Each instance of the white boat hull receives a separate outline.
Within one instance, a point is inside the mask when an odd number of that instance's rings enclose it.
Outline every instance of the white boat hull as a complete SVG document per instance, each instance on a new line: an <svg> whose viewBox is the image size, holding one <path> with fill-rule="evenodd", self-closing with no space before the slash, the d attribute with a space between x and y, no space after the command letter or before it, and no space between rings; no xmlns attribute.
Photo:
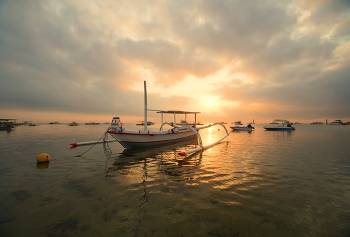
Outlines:
<svg viewBox="0 0 350 237"><path fill-rule="evenodd" d="M341 122L343 121L339 119L337 120L336 120L329 124L332 125L345 125L345 123Z"/></svg>
<svg viewBox="0 0 350 237"><path fill-rule="evenodd" d="M264 126L264 129L268 131L291 131L295 130L295 127L292 126L292 123L285 119L275 119L271 124L273 125L269 126ZM282 125L279 125L280 124Z"/></svg>
<svg viewBox="0 0 350 237"><path fill-rule="evenodd" d="M277 127L264 127L265 130L270 131L292 131L296 129L293 127L287 127L279 126Z"/></svg>
<svg viewBox="0 0 350 237"><path fill-rule="evenodd" d="M113 128L107 131L107 132L121 144L125 148L129 148L142 147L159 145L171 143L186 140L184 139L192 138L196 136L196 134L190 130L175 131L171 129L167 131L156 132L152 131L135 131L125 130L121 131Z"/></svg>

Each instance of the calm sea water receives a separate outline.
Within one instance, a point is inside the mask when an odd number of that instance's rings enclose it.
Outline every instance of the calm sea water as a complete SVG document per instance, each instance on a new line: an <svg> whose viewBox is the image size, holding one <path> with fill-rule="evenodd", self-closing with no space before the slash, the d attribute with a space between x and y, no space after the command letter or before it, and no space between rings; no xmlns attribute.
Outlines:
<svg viewBox="0 0 350 237"><path fill-rule="evenodd" d="M301 124L296 126L296 131L288 132L264 131L262 123L252 132L234 132L220 144L205 151L183 158L176 155L178 151L192 148L196 145L177 144L126 152L117 142L85 146L70 149L69 143L73 141L96 141L102 137L108 125L71 127L64 125L42 125L35 127L18 127L12 132L0 131L0 236L183 236L350 236L350 126L313 125ZM224 135L224 129L213 127L201 133L205 144ZM37 166L36 159L40 153L48 153L51 157L50 164Z"/></svg>

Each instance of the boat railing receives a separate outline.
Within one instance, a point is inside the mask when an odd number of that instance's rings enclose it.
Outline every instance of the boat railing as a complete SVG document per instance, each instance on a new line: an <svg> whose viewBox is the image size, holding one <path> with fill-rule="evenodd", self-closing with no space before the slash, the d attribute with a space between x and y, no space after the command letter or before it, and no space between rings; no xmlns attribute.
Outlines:
<svg viewBox="0 0 350 237"><path fill-rule="evenodd" d="M164 130L163 129L163 126L166 125L168 125L174 128L178 128L180 126L175 126L177 125L173 122L164 122L161 126L159 130L160 131Z"/></svg>

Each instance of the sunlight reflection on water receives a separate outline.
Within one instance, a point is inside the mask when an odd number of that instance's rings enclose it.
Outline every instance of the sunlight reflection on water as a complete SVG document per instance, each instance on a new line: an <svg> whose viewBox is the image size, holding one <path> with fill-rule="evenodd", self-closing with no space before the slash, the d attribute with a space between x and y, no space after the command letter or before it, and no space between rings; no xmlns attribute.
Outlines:
<svg viewBox="0 0 350 237"><path fill-rule="evenodd" d="M264 131L261 125L255 125L255 132L232 132L226 140L207 150L184 157L177 156L177 152L197 147L195 140L192 144L184 143L134 150L123 150L119 143L99 144L93 147L84 146L69 150L69 141L92 141L100 138L107 126L86 126L70 127L62 125L43 125L38 127L19 127L13 132L0 134L0 150L1 154L0 167L1 180L0 187L1 213L0 236L22 236L26 233L41 236L61 235L66 236L97 236L101 235L146 236L209 236L213 235L230 236L344 236L350 231L350 200L350 148L345 144L350 135L350 125L342 127L301 125L294 132L276 132ZM201 133L204 145L213 142L225 134L225 129L213 127ZM36 156L43 152L49 153L52 159L47 168L37 169ZM75 156L84 153L81 157Z"/></svg>

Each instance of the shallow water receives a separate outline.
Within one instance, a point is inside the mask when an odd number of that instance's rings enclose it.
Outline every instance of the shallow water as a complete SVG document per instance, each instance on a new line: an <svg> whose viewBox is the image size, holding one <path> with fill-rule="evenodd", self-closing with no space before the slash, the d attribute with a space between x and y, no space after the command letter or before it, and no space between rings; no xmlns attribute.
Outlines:
<svg viewBox="0 0 350 237"><path fill-rule="evenodd" d="M296 126L296 131L288 132L264 131L262 124L256 126L253 132L233 132L220 144L202 152L182 158L176 155L178 151L194 148L195 144L181 143L152 148L125 151L117 142L85 146L69 149L69 143L73 141L93 141L101 138L108 125L71 127L63 125L42 125L35 127L17 127L12 132L0 131L0 204L0 236L225 236L350 236L350 148L348 144L350 136L350 126L313 125L301 124ZM225 130L216 126L202 132L203 143L207 144L223 135ZM43 152L50 154L51 160L49 164L37 166L36 157Z"/></svg>

